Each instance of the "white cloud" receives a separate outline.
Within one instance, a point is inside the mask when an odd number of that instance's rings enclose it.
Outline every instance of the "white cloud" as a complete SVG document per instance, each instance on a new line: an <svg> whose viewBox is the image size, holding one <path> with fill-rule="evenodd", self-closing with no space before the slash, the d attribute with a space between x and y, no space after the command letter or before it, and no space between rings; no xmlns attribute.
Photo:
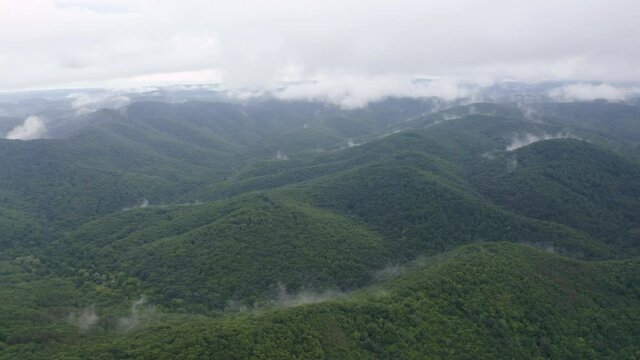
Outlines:
<svg viewBox="0 0 640 360"><path fill-rule="evenodd" d="M580 139L568 133L563 132L555 134L549 134L545 132L541 134L535 134L529 133L522 135L514 135L510 144L506 147L506 151L513 151L536 142L554 139Z"/></svg>
<svg viewBox="0 0 640 360"><path fill-rule="evenodd" d="M640 67L636 66L640 53L640 43L629 34L640 33L636 14L640 13L640 2L633 0L477 0L394 0L356 0L347 2L334 0L246 0L242 1L158 0L4 0L0 2L0 44L0 90L50 87L97 86L135 82L188 82L221 81L232 87L270 87L282 80L310 80L329 74L337 76L370 76L377 79L396 74L407 77L419 75L470 80L481 78L527 80L640 81Z"/></svg>
<svg viewBox="0 0 640 360"><path fill-rule="evenodd" d="M111 91L107 91L94 93L84 92L77 92L69 94L66 98L72 99L71 104L77 115L80 115L106 108L119 108L126 105L130 102L130 98L122 94L118 91L113 90Z"/></svg>
<svg viewBox="0 0 640 360"><path fill-rule="evenodd" d="M23 124L15 126L11 131L6 134L6 139L23 140L29 140L38 139L44 136L46 132L46 126L44 122L40 117L36 116L28 116L23 123Z"/></svg>
<svg viewBox="0 0 640 360"><path fill-rule="evenodd" d="M418 98L437 97L447 100L470 97L474 95L476 87L463 84L451 79L438 79L426 81L416 81L410 77L398 75L376 76L353 75L341 76L334 75L322 80L289 85L280 90L273 93L274 96L282 100L302 100L322 101L338 105L348 109L364 107L369 103L395 96L400 97Z"/></svg>
<svg viewBox="0 0 640 360"><path fill-rule="evenodd" d="M624 101L634 94L637 95L640 93L640 89L627 87L618 87L607 84L594 85L586 83L581 83L579 84L575 84L567 85L553 89L549 92L549 96L559 101L564 101L568 102L573 101L590 101L602 99L612 101Z"/></svg>
<svg viewBox="0 0 640 360"><path fill-rule="evenodd" d="M69 315L68 319L69 323L77 327L81 333L85 333L98 323L99 317L95 311L95 306L92 306L85 308L81 311L74 312Z"/></svg>

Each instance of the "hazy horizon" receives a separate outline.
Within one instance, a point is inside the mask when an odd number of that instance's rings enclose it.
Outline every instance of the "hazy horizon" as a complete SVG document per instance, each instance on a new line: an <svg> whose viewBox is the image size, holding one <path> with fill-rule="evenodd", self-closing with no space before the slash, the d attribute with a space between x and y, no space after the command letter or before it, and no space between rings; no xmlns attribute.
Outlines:
<svg viewBox="0 0 640 360"><path fill-rule="evenodd" d="M612 83L640 81L640 71L634 64L640 52L640 42L632 36L640 31L635 15L640 12L640 3L628 0L600 1L465 1L355 1L347 3L335 1L218 1L86 0L5 0L0 5L0 22L4 30L0 36L0 91L14 91L31 89L135 87L153 85L218 83L228 88L270 89L286 81L312 81L313 86L297 88L292 96L314 96L346 88L384 88L386 92L403 93L416 91L409 82L416 77L439 79L425 93L448 97L460 90L461 84L473 84L480 87L506 80L529 82L558 81L578 81Z"/></svg>

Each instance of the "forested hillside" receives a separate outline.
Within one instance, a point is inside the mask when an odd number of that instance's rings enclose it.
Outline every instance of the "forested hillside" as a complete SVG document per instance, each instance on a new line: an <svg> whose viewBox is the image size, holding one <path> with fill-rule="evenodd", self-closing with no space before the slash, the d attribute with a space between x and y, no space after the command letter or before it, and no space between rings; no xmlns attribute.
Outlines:
<svg viewBox="0 0 640 360"><path fill-rule="evenodd" d="M178 103L142 101L117 110L104 110L62 120L54 137L29 141L0 139L0 358L211 358L581 358L635 358L640 356L640 266L640 162L633 133L640 130L640 114L635 106L609 103L530 104L533 113L513 103L444 106L435 100L389 99L355 111L313 102L254 101L244 104L199 101Z"/></svg>
<svg viewBox="0 0 640 360"><path fill-rule="evenodd" d="M59 320L57 325L29 335L24 329L6 337L3 353L7 358L19 356L26 358L35 350L39 356L58 358L83 358L88 354L97 359L128 358L215 358L224 359L267 358L289 359L360 358L381 358L385 359L437 357L446 358L568 358L595 359L603 357L633 358L638 356L640 311L639 266L637 260L610 262L585 262L568 259L520 245L491 243L464 247L433 257L425 258L404 267L386 270L387 279L372 287L348 294L311 294L283 297L269 310L241 310L212 318L163 314L141 307L137 312L140 330L117 329L122 319L97 305L88 310L96 317L94 327L80 332ZM41 319L70 308L69 301L51 299L49 307L33 303L38 312L31 318ZM54 291L59 296L74 295L72 286L60 283ZM10 289L15 292L27 289Z"/></svg>

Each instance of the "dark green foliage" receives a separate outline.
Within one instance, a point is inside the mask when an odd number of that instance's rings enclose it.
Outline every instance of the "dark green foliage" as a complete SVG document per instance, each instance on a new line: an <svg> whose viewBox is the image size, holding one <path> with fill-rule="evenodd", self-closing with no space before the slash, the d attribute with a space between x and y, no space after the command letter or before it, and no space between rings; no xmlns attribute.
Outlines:
<svg viewBox="0 0 640 360"><path fill-rule="evenodd" d="M506 240L533 244L548 242L593 256L600 256L598 247L592 248L589 240L568 229L525 219L503 211L455 187L448 181L430 173L413 168L386 164L359 169L322 183L314 184L308 190L316 203L359 218L394 241L393 245L397 253L411 258L412 254L440 252L468 242ZM572 238L581 239L583 248L576 248L570 242Z"/></svg>
<svg viewBox="0 0 640 360"><path fill-rule="evenodd" d="M9 249L13 248L34 247L42 243L45 236L43 229L40 223L34 219L14 210L5 210L0 207L0 248L4 248ZM0 252L0 260L4 256Z"/></svg>
<svg viewBox="0 0 640 360"><path fill-rule="evenodd" d="M59 252L56 257L73 260L63 267L75 267L74 273L97 274L84 280L97 281L102 274L129 274L140 280L140 290L167 306L186 307L200 310L223 309L231 300L250 305L275 299L281 285L292 292L304 289L350 289L367 284L374 269L384 263L390 253L387 245L380 236L353 222L322 210L276 197L257 195L212 205L200 205L168 209L146 209L127 212L86 224L68 239L58 243ZM120 288L123 284L116 283L114 288Z"/></svg>
<svg viewBox="0 0 640 360"><path fill-rule="evenodd" d="M345 299L297 307L226 316L221 319L176 319L153 325L134 334L88 335L81 341L59 350L58 358L88 355L95 359L134 358L306 359L433 358L460 359L565 358L569 359L634 358L640 350L640 312L637 307L640 296L640 264L636 261L588 263L565 259L525 247L502 243L466 247L406 268L405 274L380 286L352 295Z"/></svg>
<svg viewBox="0 0 640 360"><path fill-rule="evenodd" d="M545 123L526 121L517 106L489 104L463 105L425 116L433 102L392 99L361 110L344 110L318 103L257 102L244 105L197 102L180 104L136 103L123 112L102 111L65 125L63 139L0 142L0 358L385 358L639 358L640 354L639 263L632 258L640 253L640 165L635 154L636 108L608 104L537 106ZM506 150L513 140L526 135L546 136L566 133L588 140L560 139L537 142L510 152ZM588 262L568 259L513 243L523 243L581 259L628 259ZM91 326L79 329L77 319L86 310L97 317ZM606 113L621 121L612 127L604 123ZM360 145L347 147L350 138Z"/></svg>
<svg viewBox="0 0 640 360"><path fill-rule="evenodd" d="M0 207L25 214L49 228L52 235L41 242L46 242L92 218L137 205L146 199L153 204L178 202L185 198L191 201L207 194L207 185L218 183L256 159L275 159L278 149L285 154L324 147L335 148L346 146L348 137L369 135L383 127L379 113L366 111L348 111L320 104L267 102L243 106L239 105L207 102L192 102L180 104L168 104L156 102L136 102L123 111L103 110L65 122L55 130L62 138L24 142L0 139ZM379 105L387 116L385 126L423 112L432 107L429 101L398 100ZM348 118L357 123L368 124L357 131L345 131L335 120L336 116ZM1 245L22 246L27 242L4 240Z"/></svg>
<svg viewBox="0 0 640 360"><path fill-rule="evenodd" d="M637 237L634 233L640 226L640 165L634 161L629 160L583 141L566 139L564 140L551 140L532 144L495 159L485 161L474 175L474 179L479 189L491 199L511 210L530 217L561 223L586 232L594 237L615 245L615 249L621 253L630 255L629 251L637 253Z"/></svg>
<svg viewBox="0 0 640 360"><path fill-rule="evenodd" d="M640 139L640 107L617 103L611 103L604 101L595 101L593 102L559 103L542 104L538 105L541 114L546 122L579 128L588 130L605 138L613 140L613 143L620 142L624 142L632 146L636 147Z"/></svg>

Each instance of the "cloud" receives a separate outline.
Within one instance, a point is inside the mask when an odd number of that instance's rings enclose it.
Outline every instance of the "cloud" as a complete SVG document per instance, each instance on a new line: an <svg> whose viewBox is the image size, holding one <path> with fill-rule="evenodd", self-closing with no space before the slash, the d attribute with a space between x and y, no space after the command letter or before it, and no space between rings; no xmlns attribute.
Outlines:
<svg viewBox="0 0 640 360"><path fill-rule="evenodd" d="M452 79L439 79L419 81L406 76L398 75L374 76L354 75L330 76L326 79L289 85L272 93L279 100L298 100L321 101L337 105L346 109L362 108L371 102L383 100L390 97L397 97L420 98L436 97L448 100L470 97L475 94L475 87L462 84Z"/></svg>
<svg viewBox="0 0 640 360"><path fill-rule="evenodd" d="M7 133L6 139L29 140L38 139L44 136L46 132L46 126L44 121L40 117L36 116L30 116L25 119L23 124L15 126L12 130Z"/></svg>
<svg viewBox="0 0 640 360"><path fill-rule="evenodd" d="M276 159L279 160L287 160L289 159L287 155L285 154L280 150L278 150L276 154Z"/></svg>
<svg viewBox="0 0 640 360"><path fill-rule="evenodd" d="M68 95L67 98L71 100L71 104L77 115L80 115L96 111L102 109L109 108L113 109L122 107L126 105L130 102L130 98L117 91L106 91L104 92L95 93L83 92L75 92Z"/></svg>
<svg viewBox="0 0 640 360"><path fill-rule="evenodd" d="M148 305L144 296L141 297L141 298L132 303L129 316L119 318L117 322L117 326L120 331L128 332L131 331L136 330L152 321L155 317L155 307Z"/></svg>
<svg viewBox="0 0 640 360"><path fill-rule="evenodd" d="M329 290L320 293L307 290L292 294L288 292L285 285L279 282L277 297L273 304L286 307L293 307L302 305L311 304L328 301L344 297L347 295L344 292Z"/></svg>
<svg viewBox="0 0 640 360"><path fill-rule="evenodd" d="M568 133L561 132L556 134L549 134L544 132L541 134L537 134L529 133L522 135L514 135L510 144L506 147L506 151L513 151L536 142L547 140L556 139L581 139Z"/></svg>
<svg viewBox="0 0 640 360"><path fill-rule="evenodd" d="M640 2L633 0L582 1L578 0L461 0L439 1L411 0L356 0L347 2L334 0L247 0L243 1L157 0L0 0L0 13L2 53L0 57L0 90L54 87L118 86L132 82L192 82L220 81L229 87L271 87L281 81L310 80L329 74L331 78L350 76L373 77L372 84L382 84L390 73L408 77L443 77L469 80L486 79L608 81L640 81L640 67L636 66L640 47L629 35L640 32L636 14L640 12ZM364 101L355 95L339 99L349 106ZM300 88L300 92L310 93L316 91Z"/></svg>
<svg viewBox="0 0 640 360"><path fill-rule="evenodd" d="M640 94L640 88L626 87L618 87L608 84L602 84L596 85L585 83L575 84L567 85L553 89L549 91L549 96L555 100L564 102L581 101L607 100L617 102L626 100L632 96Z"/></svg>
<svg viewBox="0 0 640 360"><path fill-rule="evenodd" d="M141 198L143 199L137 204L131 207L126 207L121 210L123 211L127 211L136 209L140 209L149 207L150 205L149 201L145 198Z"/></svg>
<svg viewBox="0 0 640 360"><path fill-rule="evenodd" d="M98 322L99 318L95 311L95 306L91 306L86 308L81 311L71 313L68 318L69 323L77 327L78 327L79 331L83 333L88 331Z"/></svg>

